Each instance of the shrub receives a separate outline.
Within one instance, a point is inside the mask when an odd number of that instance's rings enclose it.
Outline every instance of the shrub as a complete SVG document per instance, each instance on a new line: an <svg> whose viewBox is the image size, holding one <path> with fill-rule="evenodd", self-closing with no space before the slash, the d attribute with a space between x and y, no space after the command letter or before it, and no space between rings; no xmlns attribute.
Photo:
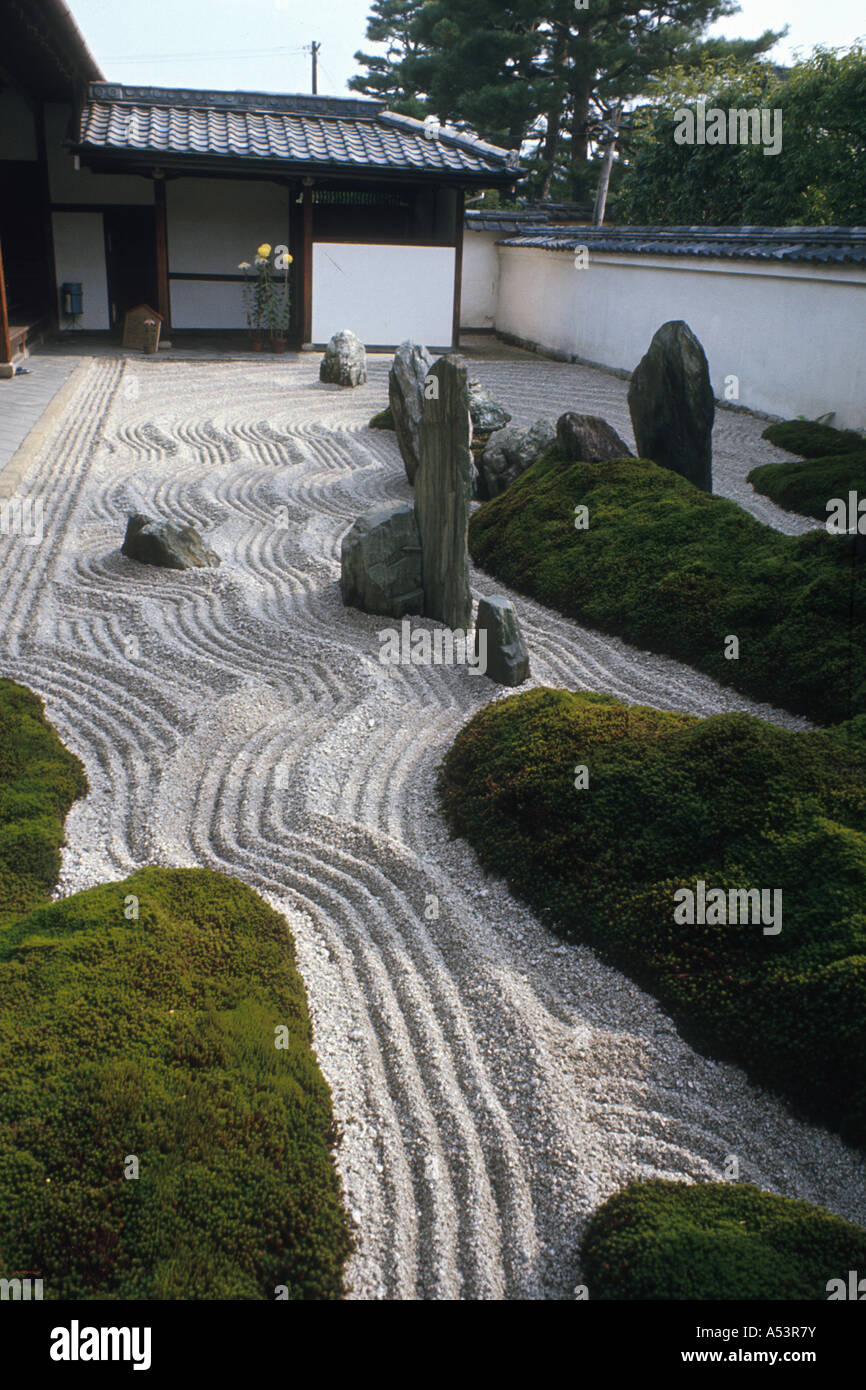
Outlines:
<svg viewBox="0 0 866 1390"><path fill-rule="evenodd" d="M854 491L862 498L866 498L866 446L859 452L850 452L824 458L802 461L760 465L749 473L748 480L758 492L770 498L783 508L825 521L834 514L827 508L831 499L842 499L847 510L849 492Z"/></svg>
<svg viewBox="0 0 866 1390"><path fill-rule="evenodd" d="M370 428L389 430L395 430L395 425L390 405L372 417L368 424Z"/></svg>
<svg viewBox="0 0 866 1390"><path fill-rule="evenodd" d="M849 1269L866 1270L866 1233L850 1223L810 1203L764 1192L753 1186L723 1182L695 1184L654 1179L633 1183L607 1200L594 1214L584 1234L581 1251L582 1267L591 1297L598 1300L827 1300L830 1279L847 1279Z"/></svg>
<svg viewBox="0 0 866 1390"><path fill-rule="evenodd" d="M330 1148L335 1138L329 1091L312 1052L310 1020L286 922L246 886L211 871L146 868L131 877L39 908L0 934L0 1275L39 1271L48 1299L272 1299L279 1284L295 1299L336 1299L342 1294L342 1268L351 1244ZM140 901L139 920L126 920L123 906L131 894ZM275 1047L276 1026L287 1027L288 1048ZM138 1158L139 1177L124 1176L131 1155Z"/></svg>
<svg viewBox="0 0 866 1390"><path fill-rule="evenodd" d="M54 730L46 721L42 701L33 693L7 680L0 679L0 927L40 902L54 889L60 869L60 849L64 842L64 820L73 802L87 793L87 780L81 761L65 748Z"/></svg>
<svg viewBox="0 0 866 1390"><path fill-rule="evenodd" d="M677 474L642 459L600 463L566 462L555 448L539 459L498 498L482 505L469 520L470 549L475 562L504 583L589 626L617 634L639 646L674 656L751 695L831 724L866 710L866 565L853 563L854 538L817 531L788 538L764 525L730 501L701 492ZM575 505L589 507L589 529L575 529ZM739 638L739 660L725 659L726 637L732 634Z"/></svg>
<svg viewBox="0 0 866 1390"><path fill-rule="evenodd" d="M778 447L807 459L824 459L853 452L863 452L866 447L866 439L853 430L838 430L818 421L792 420L771 424L763 432L761 436Z"/></svg>
<svg viewBox="0 0 866 1390"><path fill-rule="evenodd" d="M697 1048L740 1064L754 1080L783 1093L804 1114L836 1128L853 1143L866 1142L866 716L836 730L796 734L740 713L703 719L622 704L608 696L538 688L486 706L460 732L442 764L439 790L452 831L469 839L484 867L501 876L561 935L590 944L657 997ZM675 891L701 880L710 887L782 889L782 931L765 936L761 924L685 925L674 922ZM589 788L576 791L574 769L580 763L589 769Z"/></svg>

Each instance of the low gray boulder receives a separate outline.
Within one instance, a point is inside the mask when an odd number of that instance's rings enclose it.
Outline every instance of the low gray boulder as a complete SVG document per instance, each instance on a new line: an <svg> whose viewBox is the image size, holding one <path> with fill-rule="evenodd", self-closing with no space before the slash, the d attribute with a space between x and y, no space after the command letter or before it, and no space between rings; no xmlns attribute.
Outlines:
<svg viewBox="0 0 866 1390"><path fill-rule="evenodd" d="M398 618L408 614L422 614L424 607L421 564L421 541L412 503L398 503L377 508L359 517L343 538L341 546L341 592L344 605L355 607L365 612Z"/></svg>
<svg viewBox="0 0 866 1390"><path fill-rule="evenodd" d="M495 497L502 492L554 443L557 437L557 428L550 419L540 418L527 431L514 427L507 427L493 433L480 457L475 460L479 476L478 495L487 499Z"/></svg>
<svg viewBox="0 0 866 1390"><path fill-rule="evenodd" d="M601 417L568 412L558 418L556 429L557 442L567 460L588 462L603 461L633 456L630 449L613 428Z"/></svg>
<svg viewBox="0 0 866 1390"><path fill-rule="evenodd" d="M398 443L409 482L413 484L420 459L420 431L425 399L425 380L434 360L426 348L407 339L397 348L389 375L389 401Z"/></svg>
<svg viewBox="0 0 866 1390"><path fill-rule="evenodd" d="M354 387L367 382L366 350L364 345L356 335L349 330L342 330L332 336L328 343L320 365L320 381L331 383L346 387Z"/></svg>
<svg viewBox="0 0 866 1390"><path fill-rule="evenodd" d="M199 532L192 526L176 527L169 522L155 521L141 514L135 514L129 519L123 544L121 550L124 555L143 564L179 570L203 567L217 567L221 562L219 556L206 547Z"/></svg>
<svg viewBox="0 0 866 1390"><path fill-rule="evenodd" d="M704 491L712 492L712 431L715 407L707 360L700 342L684 321L669 321L656 332L648 350L633 372L628 391L628 401L636 443L639 455L679 474Z"/></svg>
<svg viewBox="0 0 866 1390"><path fill-rule="evenodd" d="M503 406L493 400L478 381L473 380L468 383L470 417L472 422L473 434L488 434L506 426L513 417Z"/></svg>
<svg viewBox="0 0 866 1390"><path fill-rule="evenodd" d="M481 665L486 658L486 675L492 680L505 686L518 686L528 678L530 670L529 656L513 604L509 599L499 595L481 599L479 603L475 635L475 658Z"/></svg>

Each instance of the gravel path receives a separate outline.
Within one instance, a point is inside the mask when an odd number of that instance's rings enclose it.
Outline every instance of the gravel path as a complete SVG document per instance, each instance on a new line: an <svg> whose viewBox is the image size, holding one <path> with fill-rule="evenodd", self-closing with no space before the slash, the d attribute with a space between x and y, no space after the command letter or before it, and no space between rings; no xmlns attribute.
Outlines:
<svg viewBox="0 0 866 1390"><path fill-rule="evenodd" d="M580 1277L576 1250L585 1218L606 1196L636 1175L715 1179L733 1153L744 1177L774 1191L808 1198L866 1226L863 1162L836 1138L797 1121L733 1067L705 1060L688 1047L653 1000L584 949L562 946L494 880L485 880L464 842L448 840L432 789L437 765L460 726L496 692L463 669L388 668L378 663L380 619L342 608L338 584L340 538L357 514L381 501L411 496L392 434L365 428L385 399L387 358L372 358L370 384L351 393L317 383L317 357L206 365L91 361L71 415L35 460L29 486L45 500L46 538L38 547L0 536L6 581L0 602L0 671L40 691L62 739L84 759L93 790L70 814L60 892L70 893L149 863L211 866L243 878L284 912L294 932L314 1018L316 1047L345 1136L337 1155L360 1246L348 1269L355 1298L569 1298ZM805 721L754 704L674 661L639 652L517 598L538 683L608 691L624 699L702 714L740 708L800 729ZM603 414L628 438L625 383L589 369L531 359L472 365L522 422L572 407ZM132 507L196 524L224 558L219 571L178 574L133 566L118 554L127 512ZM779 454L758 438L761 423L723 411L718 422L717 472L720 489L739 497L752 462ZM802 525L761 500L751 509L793 531ZM475 573L474 597L502 587Z"/></svg>

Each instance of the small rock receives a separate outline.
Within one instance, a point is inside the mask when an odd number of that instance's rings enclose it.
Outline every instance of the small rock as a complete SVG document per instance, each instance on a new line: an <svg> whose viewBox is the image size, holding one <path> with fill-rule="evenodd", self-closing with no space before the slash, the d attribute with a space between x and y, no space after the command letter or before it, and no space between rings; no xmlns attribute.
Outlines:
<svg viewBox="0 0 866 1390"><path fill-rule="evenodd" d="M355 607L365 612L398 618L411 613L422 614L424 602L422 584L420 535L412 503L399 503L378 508L359 517L343 538L341 548L341 592L344 605Z"/></svg>
<svg viewBox="0 0 866 1390"><path fill-rule="evenodd" d="M476 625L476 653L480 665L486 660L486 675L492 680L506 686L518 686L528 678L530 668L529 657L512 601L502 596L494 596L480 600ZM486 634L481 645L480 633Z"/></svg>
<svg viewBox="0 0 866 1390"><path fill-rule="evenodd" d="M503 406L493 400L477 380L468 381L469 408L473 434L488 434L506 426L513 417Z"/></svg>
<svg viewBox="0 0 866 1390"><path fill-rule="evenodd" d="M601 417L568 412L559 417L556 427L557 442L566 459L573 461L591 462L633 457L631 451L614 429Z"/></svg>
<svg viewBox="0 0 866 1390"><path fill-rule="evenodd" d="M367 382L366 351L364 345L354 333L347 329L334 334L327 345L320 367L320 381L333 383L346 387L354 387Z"/></svg>
<svg viewBox="0 0 866 1390"><path fill-rule="evenodd" d="M180 570L201 567L216 567L221 563L218 555L205 547L201 536L193 526L176 527L168 522L154 521L141 514L134 514L129 519L121 551L127 557L148 565Z"/></svg>
<svg viewBox="0 0 866 1390"><path fill-rule="evenodd" d="M550 419L540 418L527 430L511 427L495 431L490 437L480 457L475 457L479 478L478 494L483 498L490 499L500 494L553 444L557 436L556 428Z"/></svg>

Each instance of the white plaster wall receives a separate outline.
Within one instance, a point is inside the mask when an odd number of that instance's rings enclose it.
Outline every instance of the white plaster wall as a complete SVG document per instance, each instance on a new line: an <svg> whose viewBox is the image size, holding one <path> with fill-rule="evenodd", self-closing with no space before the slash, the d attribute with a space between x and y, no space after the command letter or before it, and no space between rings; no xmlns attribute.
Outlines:
<svg viewBox="0 0 866 1390"><path fill-rule="evenodd" d="M83 291L83 313L76 321L76 329L100 330L109 328L108 296L104 242L103 219L101 212L54 212L53 227L58 289L65 282L81 282ZM60 324L62 328L72 327L71 322L60 313Z"/></svg>
<svg viewBox="0 0 866 1390"><path fill-rule="evenodd" d="M779 266L735 260L713 260L697 267L691 258L591 254L589 269L576 270L572 254L535 249L499 247L500 278L495 327L551 350L631 372L643 354L657 328L668 319L685 319L705 347L715 394L724 399L726 376L739 378L739 405L788 418L835 412L836 426L866 428L866 270L860 267Z"/></svg>
<svg viewBox="0 0 866 1390"><path fill-rule="evenodd" d="M348 327L367 345L394 347L409 337L432 348L447 348L452 344L455 248L400 245L331 243L318 242L313 245L312 334L314 344L325 344L334 333Z"/></svg>
<svg viewBox="0 0 866 1390"><path fill-rule="evenodd" d="M270 182L197 178L180 178L166 183L167 235L170 273L236 274L241 261L253 262L257 247L263 243L288 245L289 195L286 189ZM176 329L242 329L246 327L240 283L170 280L172 323Z"/></svg>
<svg viewBox="0 0 866 1390"><path fill-rule="evenodd" d="M173 328L246 329L247 323L242 301L242 287L239 283L228 282L171 280L170 285L171 317Z"/></svg>
<svg viewBox="0 0 866 1390"><path fill-rule="evenodd" d="M166 191L169 272L235 274L240 261L253 261L257 247L266 241L273 246L289 244L289 194L286 188L270 182L197 178L182 178L167 180Z"/></svg>
<svg viewBox="0 0 866 1390"><path fill-rule="evenodd" d="M11 88L0 89L0 159L33 161L38 158L35 117L33 110L22 94Z"/></svg>
<svg viewBox="0 0 866 1390"><path fill-rule="evenodd" d="M53 103L46 106L45 113L46 152L52 203L153 204L153 184L152 179L134 175L97 174L85 169L75 171L73 155L62 144L68 135L71 109L67 104Z"/></svg>
<svg viewBox="0 0 866 1390"><path fill-rule="evenodd" d="M497 297L499 281L499 261L496 244L497 238L501 233L485 231L475 231L467 228L464 232L463 245L463 262L460 324L466 328L492 328L495 323Z"/></svg>

